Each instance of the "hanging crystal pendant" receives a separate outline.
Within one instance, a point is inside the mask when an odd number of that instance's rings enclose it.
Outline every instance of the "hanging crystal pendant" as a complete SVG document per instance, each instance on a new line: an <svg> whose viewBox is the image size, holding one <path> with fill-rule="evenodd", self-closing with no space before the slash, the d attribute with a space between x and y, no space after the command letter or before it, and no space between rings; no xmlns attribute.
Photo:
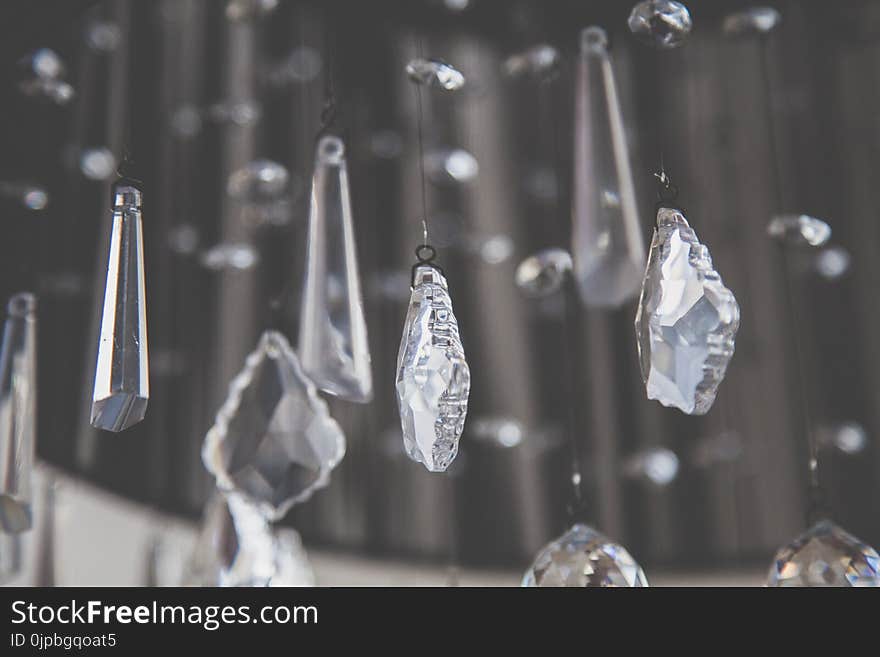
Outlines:
<svg viewBox="0 0 880 657"><path fill-rule="evenodd" d="M585 524L577 523L563 535L542 548L523 578L521 587L571 587L576 588L599 587L648 587L648 582L640 566L624 548Z"/></svg>
<svg viewBox="0 0 880 657"><path fill-rule="evenodd" d="M470 372L465 357L445 277L437 268L421 261L414 268L411 300L407 314L397 362L396 387L406 453L415 461L423 463L430 472L441 472L447 469L457 454L459 440L463 431L470 388Z"/></svg>
<svg viewBox="0 0 880 657"><path fill-rule="evenodd" d="M576 90L572 252L575 278L584 304L598 307L618 307L637 294L645 263L645 250L639 223L632 175L622 117L605 33L600 27L587 27L581 34L581 53L578 61Z"/></svg>
<svg viewBox="0 0 880 657"><path fill-rule="evenodd" d="M0 355L0 533L16 533L28 530L32 527L32 498L31 481L35 452L36 392L36 299L30 293L19 293L10 299Z"/></svg>
<svg viewBox="0 0 880 657"><path fill-rule="evenodd" d="M688 414L706 414L711 407L734 351L734 341L740 318L739 307L731 291L724 286L720 276L713 268L712 260L707 247L700 243L681 211L661 206L657 214L657 224L652 241L635 323L642 376L647 388L647 396L666 406L676 407Z"/></svg>
<svg viewBox="0 0 880 657"><path fill-rule="evenodd" d="M305 285L299 335L299 354L304 370L320 389L351 401L369 402L373 395L370 357L361 291L344 147L342 140L334 136L325 136L318 142L312 186Z"/></svg>
<svg viewBox="0 0 880 657"><path fill-rule="evenodd" d="M345 437L337 423L330 417L326 403L318 396L315 386L304 374L296 355L283 335L275 331L265 331L256 349L247 359L244 369L230 384L229 396L218 412L215 423L206 435L202 456L207 469L216 476L218 486L222 491L240 493L270 519L280 519L293 504L305 500L315 491L328 483L331 470L339 463L345 452Z"/></svg>
<svg viewBox="0 0 880 657"><path fill-rule="evenodd" d="M142 227L141 213L142 195L139 189L126 182L115 184L113 198L113 222L91 411L91 424L96 428L117 432L122 431L141 421L145 414L149 397L148 364Z"/></svg>
<svg viewBox="0 0 880 657"><path fill-rule="evenodd" d="M643 0L634 6L628 19L628 25L631 33L644 42L655 47L664 49L677 47L682 44L692 30L692 20L686 5L672 0Z"/></svg>
<svg viewBox="0 0 880 657"><path fill-rule="evenodd" d="M767 587L880 587L880 556L876 550L857 539L826 518L818 522L793 542L778 552L769 571Z"/></svg>

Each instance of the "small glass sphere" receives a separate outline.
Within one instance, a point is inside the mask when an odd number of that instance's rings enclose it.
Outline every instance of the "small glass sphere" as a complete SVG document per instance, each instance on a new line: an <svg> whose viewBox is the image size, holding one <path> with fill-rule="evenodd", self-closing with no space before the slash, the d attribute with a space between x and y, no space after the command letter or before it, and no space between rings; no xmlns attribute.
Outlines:
<svg viewBox="0 0 880 657"><path fill-rule="evenodd" d="M522 261L516 271L515 278L517 286L527 294L534 297L544 297L556 292L563 284L565 277L572 267L572 259L570 254L562 249L552 248L540 251Z"/></svg>
<svg viewBox="0 0 880 657"><path fill-rule="evenodd" d="M681 45L690 33L692 28L692 21L689 11L684 4L670 0L644 0L634 6L628 20L629 29L635 36L644 42L659 48L673 48Z"/></svg>

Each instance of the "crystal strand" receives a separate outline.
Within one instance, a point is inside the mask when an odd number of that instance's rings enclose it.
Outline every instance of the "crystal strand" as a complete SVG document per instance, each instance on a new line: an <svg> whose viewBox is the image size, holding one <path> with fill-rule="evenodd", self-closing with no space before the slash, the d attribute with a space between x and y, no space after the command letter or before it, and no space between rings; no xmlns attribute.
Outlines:
<svg viewBox="0 0 880 657"><path fill-rule="evenodd" d="M137 187L122 181L114 186L113 221L91 413L91 424L96 428L117 432L124 430L141 421L145 414L149 396L148 363L142 227L141 213L142 195Z"/></svg>
<svg viewBox="0 0 880 657"><path fill-rule="evenodd" d="M299 336L299 355L304 370L320 389L351 401L370 402L373 394L370 356L361 290L344 146L342 140L334 136L324 136L318 142L312 186L307 253L307 267Z"/></svg>
<svg viewBox="0 0 880 657"><path fill-rule="evenodd" d="M36 396L36 298L27 292L14 295L9 302L0 358L0 533L16 533L28 530L32 527L32 496L31 483L35 452Z"/></svg>

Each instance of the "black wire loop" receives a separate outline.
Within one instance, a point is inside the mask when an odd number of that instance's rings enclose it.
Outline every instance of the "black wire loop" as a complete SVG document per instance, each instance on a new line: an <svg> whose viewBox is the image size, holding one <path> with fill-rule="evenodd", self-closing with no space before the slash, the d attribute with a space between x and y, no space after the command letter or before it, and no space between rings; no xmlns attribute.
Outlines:
<svg viewBox="0 0 880 657"><path fill-rule="evenodd" d="M665 207L674 209L678 207L676 202L678 197L679 191L677 186L672 183L665 170L661 169L659 173L653 174L658 180L658 186L657 195L658 197L657 208Z"/></svg>
<svg viewBox="0 0 880 657"><path fill-rule="evenodd" d="M434 262L437 254L435 248L428 244L421 244L416 247L415 252L417 261L413 266L411 272L411 287L415 287L415 280L416 270L421 266L430 266L441 274L445 276L442 268Z"/></svg>

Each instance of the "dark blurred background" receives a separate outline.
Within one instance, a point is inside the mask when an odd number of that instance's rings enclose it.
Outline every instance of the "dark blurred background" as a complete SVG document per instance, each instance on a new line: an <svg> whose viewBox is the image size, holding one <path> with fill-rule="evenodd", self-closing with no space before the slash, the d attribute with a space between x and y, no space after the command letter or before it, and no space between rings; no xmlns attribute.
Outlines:
<svg viewBox="0 0 880 657"><path fill-rule="evenodd" d="M350 449L329 486L289 517L309 543L366 554L519 567L566 524L570 465L563 427L573 407L592 522L626 545L643 564L689 568L766 562L773 551L802 530L806 511L806 422L821 440L821 476L838 523L870 544L880 544L880 345L878 179L880 159L880 3L780 2L781 25L769 35L732 38L721 30L723 18L750 3L690 1L695 30L681 49L656 51L634 40L625 26L631 3L530 0L284 1L264 12L237 0L7 0L0 5L1 124L0 129L0 297L31 289L39 296L39 456L68 472L156 508L196 519L213 485L199 457L204 434L261 330L274 322L295 340L304 257L307 198L315 141L328 91L336 95L335 129L346 141L377 398L368 407L332 400L331 411L346 432ZM514 284L514 270L522 259L545 246L569 247L573 71L579 29L593 23L609 31L647 241L653 224L654 180L661 152L689 217L743 310L736 353L714 409L705 418L688 417L644 399L632 325L635 301L614 312L577 309L570 346L562 341L563 298L527 299ZM479 163L472 180L428 182L429 224L451 289L473 378L470 410L459 459L447 475L429 474L403 454L393 383L414 247L421 239L415 95L403 67L419 50L457 66L468 82L458 93L424 92L424 144L428 154L463 149ZM109 186L126 155L142 180L152 392L145 421L119 436L90 429L88 415L110 218ZM827 220L834 230L830 247L781 254L765 226L779 212L807 213ZM278 162L290 175L284 195L267 200L236 189L229 177L257 159ZM504 60L537 44L551 44L563 55L556 75L509 77ZM28 87L38 47L58 53L71 91ZM563 379L564 358L575 362L578 384L570 391ZM795 335L802 341L803 367L797 365ZM281 314L269 306L280 295Z"/></svg>

